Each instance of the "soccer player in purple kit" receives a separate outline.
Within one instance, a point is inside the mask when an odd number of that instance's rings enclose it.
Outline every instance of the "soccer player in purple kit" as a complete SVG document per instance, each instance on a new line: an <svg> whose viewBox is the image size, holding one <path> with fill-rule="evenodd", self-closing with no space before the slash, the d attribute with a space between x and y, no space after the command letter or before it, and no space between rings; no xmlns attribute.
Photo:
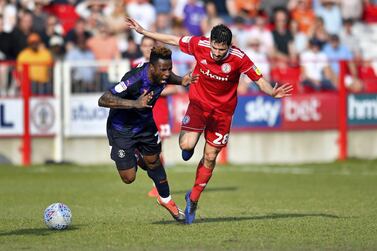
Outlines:
<svg viewBox="0 0 377 251"><path fill-rule="evenodd" d="M156 101L167 84L174 84L186 86L197 79L190 74L186 74L183 78L172 73L172 69L171 50L164 47L154 47L151 52L149 62L131 70L124 75L121 81L103 94L98 101L99 106L111 108L107 122L107 134L111 150L111 159L114 160L120 176L124 183L129 184L135 180L137 168L137 160L135 154L136 151L140 152L146 167L147 174L153 181L159 193L157 200L160 205L167 209L176 221L183 222L185 218L184 213L180 210L172 199L170 194L170 190L165 170L160 160L161 144L157 128L153 116L152 109Z"/></svg>

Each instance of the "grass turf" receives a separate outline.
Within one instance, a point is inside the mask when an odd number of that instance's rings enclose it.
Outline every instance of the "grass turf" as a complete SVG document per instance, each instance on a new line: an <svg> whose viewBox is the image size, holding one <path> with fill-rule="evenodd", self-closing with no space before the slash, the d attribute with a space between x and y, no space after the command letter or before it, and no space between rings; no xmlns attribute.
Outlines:
<svg viewBox="0 0 377 251"><path fill-rule="evenodd" d="M146 195L151 186L151 182L144 171L139 170L137 179L131 186L122 183L114 167L110 166L76 166L72 165L50 166L45 165L26 168L15 166L0 166L0 250L377 250L377 161L351 160L343 163L285 166L219 166L206 190L202 195L197 214L197 221L192 225L184 225L174 222L168 212ZM52 202L63 202L71 208L73 215L73 223L67 231L48 230L43 223L43 211ZM173 197L179 206L184 207L184 194L192 186L195 170L194 166L181 166L167 169Z"/></svg>

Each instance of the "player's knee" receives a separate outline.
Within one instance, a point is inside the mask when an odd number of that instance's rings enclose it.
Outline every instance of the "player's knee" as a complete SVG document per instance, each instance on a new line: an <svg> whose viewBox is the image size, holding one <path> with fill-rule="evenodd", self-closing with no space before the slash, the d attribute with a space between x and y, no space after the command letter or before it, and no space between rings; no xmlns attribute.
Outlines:
<svg viewBox="0 0 377 251"><path fill-rule="evenodd" d="M136 178L136 176L134 175L122 175L121 177L122 181L126 184L130 184L134 182Z"/></svg>
<svg viewBox="0 0 377 251"><path fill-rule="evenodd" d="M152 158L144 159L145 162L148 168L152 169L159 168L157 167L161 166L161 162L159 158L158 157L156 158Z"/></svg>
<svg viewBox="0 0 377 251"><path fill-rule="evenodd" d="M130 184L134 182L135 178L136 177L122 177L122 181L126 184Z"/></svg>
<svg viewBox="0 0 377 251"><path fill-rule="evenodd" d="M179 145L181 149L181 150L185 150L190 151L194 148L191 144L190 145L188 140L181 140L179 143Z"/></svg>
<svg viewBox="0 0 377 251"><path fill-rule="evenodd" d="M218 153L211 152L209 153L204 153L204 161L212 165L214 165L216 160L217 154Z"/></svg>

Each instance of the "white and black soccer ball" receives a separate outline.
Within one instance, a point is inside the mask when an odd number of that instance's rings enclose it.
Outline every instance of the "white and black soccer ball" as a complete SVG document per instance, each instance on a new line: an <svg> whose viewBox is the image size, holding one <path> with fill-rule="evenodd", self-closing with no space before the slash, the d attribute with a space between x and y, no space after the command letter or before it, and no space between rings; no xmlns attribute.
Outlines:
<svg viewBox="0 0 377 251"><path fill-rule="evenodd" d="M72 215L71 211L68 206L62 203L53 203L46 208L44 212L44 221L47 226L51 229L55 229L60 230L65 229L71 224L72 220Z"/></svg>

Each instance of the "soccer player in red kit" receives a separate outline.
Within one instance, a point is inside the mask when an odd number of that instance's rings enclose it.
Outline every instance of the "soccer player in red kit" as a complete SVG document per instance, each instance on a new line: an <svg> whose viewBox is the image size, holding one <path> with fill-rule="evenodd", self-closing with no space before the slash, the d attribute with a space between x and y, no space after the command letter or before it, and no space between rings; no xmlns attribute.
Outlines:
<svg viewBox="0 0 377 251"><path fill-rule="evenodd" d="M199 75L199 79L190 86L189 95L190 102L186 114L183 119L179 141L183 159L187 160L191 158L200 136L203 132L206 140L203 156L197 168L195 182L191 191L187 192L186 197L185 222L189 224L193 223L199 198L210 179L216 163L217 155L228 142L231 123L237 101L237 88L239 80L241 74L245 74L258 85L263 92L275 98L291 96L292 86L288 84L272 86L262 75L260 71L243 51L231 45L232 34L229 28L222 24L214 26L211 31L210 38L194 36L186 36L180 37L148 31L131 18L126 18L126 25L139 33L153 38L164 43L177 46L184 52L194 56L196 60L196 65L193 74Z"/></svg>

